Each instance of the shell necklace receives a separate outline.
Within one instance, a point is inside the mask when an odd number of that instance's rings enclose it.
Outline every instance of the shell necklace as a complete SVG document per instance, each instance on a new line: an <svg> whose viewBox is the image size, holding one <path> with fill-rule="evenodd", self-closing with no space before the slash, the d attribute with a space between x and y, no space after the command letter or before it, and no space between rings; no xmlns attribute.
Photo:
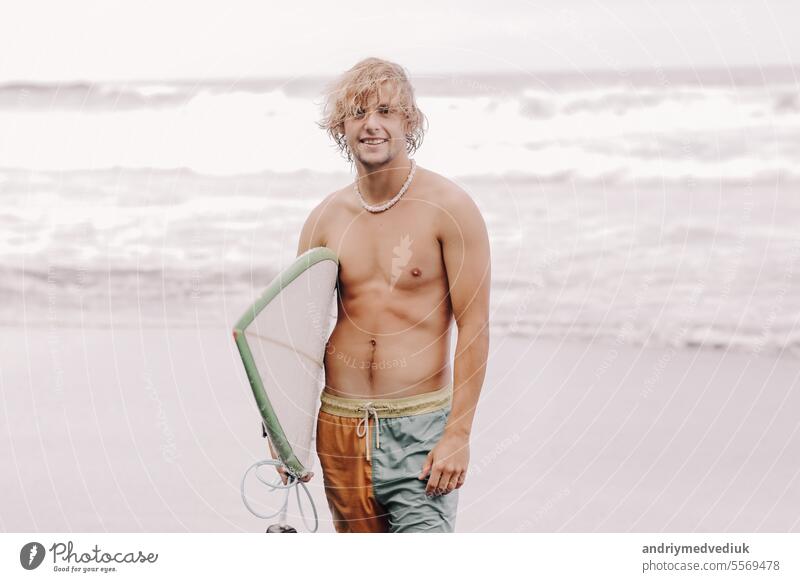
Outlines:
<svg viewBox="0 0 800 582"><path fill-rule="evenodd" d="M412 158L410 172L405 182L397 194L393 198L382 204L378 205L369 205L363 197L358 187L358 180L357 178L354 187L360 201L362 207L366 210L372 213L378 213L386 211L397 203L404 194L410 185L415 174L416 164Z"/></svg>

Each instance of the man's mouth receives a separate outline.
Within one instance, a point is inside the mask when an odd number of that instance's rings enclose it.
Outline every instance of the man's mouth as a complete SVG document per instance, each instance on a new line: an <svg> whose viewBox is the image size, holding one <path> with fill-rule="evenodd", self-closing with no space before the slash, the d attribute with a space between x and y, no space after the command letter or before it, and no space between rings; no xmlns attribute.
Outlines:
<svg viewBox="0 0 800 582"><path fill-rule="evenodd" d="M374 146L383 144L384 143L389 140L377 138L367 138L369 139L364 139L360 140L361 143Z"/></svg>

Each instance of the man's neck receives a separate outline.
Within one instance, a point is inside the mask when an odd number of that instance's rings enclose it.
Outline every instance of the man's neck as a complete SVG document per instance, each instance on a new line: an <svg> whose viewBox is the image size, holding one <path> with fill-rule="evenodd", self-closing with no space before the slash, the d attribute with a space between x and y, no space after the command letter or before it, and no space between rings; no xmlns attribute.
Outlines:
<svg viewBox="0 0 800 582"><path fill-rule="evenodd" d="M367 204L376 205L386 202L394 197L400 190L407 179L411 168L411 161L405 156L403 159L394 159L385 166L369 168L361 164L357 164L358 172L357 178L359 191Z"/></svg>

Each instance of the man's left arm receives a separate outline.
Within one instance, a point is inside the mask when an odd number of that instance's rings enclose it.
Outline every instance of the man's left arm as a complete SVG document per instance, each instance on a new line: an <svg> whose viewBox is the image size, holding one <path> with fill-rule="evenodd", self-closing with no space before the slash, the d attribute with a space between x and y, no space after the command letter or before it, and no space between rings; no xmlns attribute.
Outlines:
<svg viewBox="0 0 800 582"><path fill-rule="evenodd" d="M478 208L470 197L462 191L458 191L443 208L440 230L440 240L449 286L451 304L458 331L453 374L453 399L451 411L442 437L430 453L423 467L420 480L430 473L426 494L447 494L463 485L469 461L469 442L474 416L485 375L489 344L490 249L486 226Z"/></svg>

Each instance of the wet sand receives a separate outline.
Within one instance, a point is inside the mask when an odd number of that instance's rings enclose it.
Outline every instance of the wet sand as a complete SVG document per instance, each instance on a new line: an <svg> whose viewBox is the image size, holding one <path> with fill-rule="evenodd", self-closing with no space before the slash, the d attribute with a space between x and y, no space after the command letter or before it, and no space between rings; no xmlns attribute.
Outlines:
<svg viewBox="0 0 800 582"><path fill-rule="evenodd" d="M592 344L493 337L488 372L472 435L470 472L461 494L457 532L800 532L800 395L798 359L736 352L636 347L609 342ZM0 414L2 419L0 499L0 530L8 532L183 532L263 531L267 524L251 516L240 502L239 483L245 468L265 455L266 441L261 438L258 414L228 329L91 329L42 327L0 330ZM333 532L318 465L309 486L321 515L320 531ZM303 530L293 500L288 521ZM253 489L253 499L268 499Z"/></svg>

